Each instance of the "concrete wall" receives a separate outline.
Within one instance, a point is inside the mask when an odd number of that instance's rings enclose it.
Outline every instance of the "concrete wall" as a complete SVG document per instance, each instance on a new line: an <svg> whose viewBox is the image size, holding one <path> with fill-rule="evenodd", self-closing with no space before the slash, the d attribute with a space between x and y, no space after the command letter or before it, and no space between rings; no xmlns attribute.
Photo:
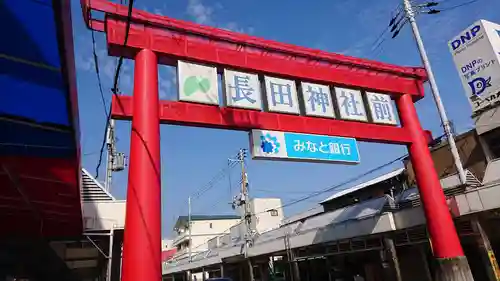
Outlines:
<svg viewBox="0 0 500 281"><path fill-rule="evenodd" d="M209 249L208 242L218 236L220 236L224 233L228 233L231 227L240 222L240 219L223 219L218 220L197 220L191 222L192 229L191 230L191 249L193 255L197 253L202 252ZM174 239L174 244L178 249L178 251L174 257L176 259L187 258L189 255L189 247L187 243L183 243L189 238L189 231L184 231L179 236Z"/></svg>
<svg viewBox="0 0 500 281"><path fill-rule="evenodd" d="M173 240L171 239L163 239L162 242L162 251L167 250L173 248Z"/></svg>
<svg viewBox="0 0 500 281"><path fill-rule="evenodd" d="M499 108L493 108L487 111L486 111L475 117L474 118L475 125L477 133L480 135L488 132L499 127L500 127L500 110L497 109Z"/></svg>
<svg viewBox="0 0 500 281"><path fill-rule="evenodd" d="M204 235L219 234L228 232L231 227L236 224L241 220L239 219L232 219L228 220L210 220L196 221L192 221L192 229L191 231L192 235Z"/></svg>
<svg viewBox="0 0 500 281"><path fill-rule="evenodd" d="M281 199L277 198L254 198L251 202L251 209L253 214L256 214L256 219L252 220L252 226L258 233L262 233L275 228L278 228L284 218ZM275 216L272 215L277 213L277 215Z"/></svg>
<svg viewBox="0 0 500 281"><path fill-rule="evenodd" d="M478 137L473 129L472 130L457 137L456 140L457 145L462 162L465 168L469 170L481 181L482 181L487 164L487 160L479 141ZM445 143L431 150L431 153L435 168L440 179L456 173L454 162L448 145L446 141ZM405 161L405 165L408 175L408 180L410 184L415 184L415 177L411 162L409 161Z"/></svg>
<svg viewBox="0 0 500 281"><path fill-rule="evenodd" d="M125 222L125 209L126 201L121 201L92 202L82 202L83 210L84 224L84 228L90 230L108 230L112 228L124 228Z"/></svg>

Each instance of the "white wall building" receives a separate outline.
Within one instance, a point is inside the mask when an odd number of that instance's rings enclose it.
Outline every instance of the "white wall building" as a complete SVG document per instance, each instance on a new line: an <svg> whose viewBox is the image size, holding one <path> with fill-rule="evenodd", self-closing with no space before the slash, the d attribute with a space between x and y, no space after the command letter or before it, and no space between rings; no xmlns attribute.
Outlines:
<svg viewBox="0 0 500 281"><path fill-rule="evenodd" d="M255 219L252 220L252 229L256 231L259 235L260 234L279 227L284 218L281 199L279 198L253 198L250 203L251 209L251 213L255 215Z"/></svg>
<svg viewBox="0 0 500 281"><path fill-rule="evenodd" d="M161 241L162 246L160 247L162 247L162 251L167 250L174 248L173 245L174 240L172 239L168 239L169 238L165 239L162 239L162 243Z"/></svg>
<svg viewBox="0 0 500 281"><path fill-rule="evenodd" d="M193 256L206 250L224 245L231 245L235 241L242 239L245 233L245 226L239 215L191 215L191 241L189 240L188 220L188 216L180 216L174 226L177 236L173 241L173 247L177 248L177 252L173 259L178 261L189 257L189 243L191 242L192 248L191 248ZM277 198L255 198L250 201L250 210L253 215L251 228L258 234L274 229L279 228L284 218L281 199Z"/></svg>
<svg viewBox="0 0 500 281"><path fill-rule="evenodd" d="M175 260L181 260L189 257L189 246L191 242L192 255L204 251L208 249L207 242L211 239L229 232L230 227L240 222L240 216L232 215L191 215L191 239L189 239L188 220L188 216L180 216L175 224L174 229L177 233L177 237L173 241L173 247L177 248L177 252L174 257Z"/></svg>

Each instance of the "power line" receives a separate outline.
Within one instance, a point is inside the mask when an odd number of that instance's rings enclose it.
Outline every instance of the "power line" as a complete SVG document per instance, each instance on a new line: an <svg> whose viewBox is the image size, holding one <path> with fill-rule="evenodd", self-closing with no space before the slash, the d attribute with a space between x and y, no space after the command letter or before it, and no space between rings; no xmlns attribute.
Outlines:
<svg viewBox="0 0 500 281"><path fill-rule="evenodd" d="M107 113L106 122L104 130L104 134L103 139L101 144L100 153L99 159L96 168L96 180L99 175L99 169L102 163L104 150L105 148L107 136L107 132L111 117L111 104L110 102L108 114ZM125 33L125 37L124 41L123 46L127 45L129 34L131 22L132 12L134 0L130 0L129 2ZM117 96L118 91L118 83L120 72L124 57L120 56L118 60L117 67L115 73L113 86L112 91L113 95ZM119 101L119 99L116 100Z"/></svg>
<svg viewBox="0 0 500 281"><path fill-rule="evenodd" d="M386 38L382 38L387 32L390 28L392 23L397 21L399 17L402 13L403 11L401 5L402 4L398 4L394 10L390 13L392 14L390 22L388 26L387 25L372 44L372 52L376 51L381 45L385 42Z"/></svg>
<svg viewBox="0 0 500 281"><path fill-rule="evenodd" d="M408 153L379 166L372 169L366 172L351 178L343 182L315 192L307 196L294 200L290 202L274 208L272 209L282 209L307 200L322 194L328 192L335 190L339 192L346 189L351 187L347 187L342 189L337 189L337 188L350 183L354 182L359 179L370 174L386 167L390 165L407 157ZM207 242L214 238L209 238L199 245L192 249L196 249L207 243ZM243 219L237 223L222 232L223 233L229 230L233 227L243 222ZM254 217L268 212L267 210L251 215Z"/></svg>
<svg viewBox="0 0 500 281"><path fill-rule="evenodd" d="M123 46L126 46L128 41L129 35L131 18L132 14L132 9L134 1L135 0L130 0L129 3L128 7L127 21L126 25L125 36ZM118 60L117 68L116 69L114 78L114 82L113 86L112 91L116 95L118 91L118 83L121 67L122 66L124 57L120 56Z"/></svg>
<svg viewBox="0 0 500 281"><path fill-rule="evenodd" d="M469 5L479 1L480 0L472 0L467 2L466 2L453 6L449 7L439 10L439 12L449 11L452 10Z"/></svg>
<svg viewBox="0 0 500 281"><path fill-rule="evenodd" d="M216 186L216 183L222 179L226 174L228 172L238 164L236 162L232 162L218 172L216 174L210 181L193 194L193 199L197 199L198 198L209 190Z"/></svg>
<svg viewBox="0 0 500 281"><path fill-rule="evenodd" d="M232 186L231 171L229 171L228 174L229 191L229 197L231 201L232 199ZM227 164L229 168L229 166L231 162L232 161L228 159L228 160Z"/></svg>
<svg viewBox="0 0 500 281"><path fill-rule="evenodd" d="M400 161L408 157L408 153L379 166L372 169L366 172L351 178L347 180L324 189L318 191L306 196L282 205L275 208L276 209L282 209L296 204L307 200L328 192L335 191L340 192L351 187L347 187L339 189L338 188L347 184L354 182L359 179L373 173L390 165L396 163L394 162ZM264 211L259 213L254 214L254 216L268 212Z"/></svg>
<svg viewBox="0 0 500 281"><path fill-rule="evenodd" d="M431 15L453 10L462 7L463 7L477 2L481 0L472 0L465 2L452 6L439 9L433 7L439 7L440 4L449 2L451 0L445 0L441 1L430 1L422 4L416 5L411 7L415 15L422 14L429 14ZM392 38L397 37L404 26L409 22L408 17L403 17L405 18L402 23L398 22L394 23L391 31L393 32Z"/></svg>
<svg viewBox="0 0 500 281"><path fill-rule="evenodd" d="M108 112L106 103L104 95L100 73L99 63L98 56L96 50L96 43L94 31L95 30L91 29L91 33L93 53L94 65L97 78L101 98L101 102L103 106L104 111L106 118L106 122L105 133L100 151L98 163L96 167L96 176L95 178L97 179L99 175L99 168L101 164L102 160L102 154L103 154L106 137L107 128L109 121L110 112ZM110 110L111 112L111 107Z"/></svg>
<svg viewBox="0 0 500 281"><path fill-rule="evenodd" d="M259 189L261 188L255 189L255 188L251 190L253 191L257 191L271 193L280 193L284 191L271 190L269 189ZM313 193L318 191L291 191L287 190L286 193L293 194L309 194Z"/></svg>
<svg viewBox="0 0 500 281"><path fill-rule="evenodd" d="M99 63L98 56L96 50L96 43L95 39L94 30L91 30L92 44L93 51L94 65L97 78L98 82L99 89L104 112L106 117L107 117L108 113L105 99L100 74Z"/></svg>

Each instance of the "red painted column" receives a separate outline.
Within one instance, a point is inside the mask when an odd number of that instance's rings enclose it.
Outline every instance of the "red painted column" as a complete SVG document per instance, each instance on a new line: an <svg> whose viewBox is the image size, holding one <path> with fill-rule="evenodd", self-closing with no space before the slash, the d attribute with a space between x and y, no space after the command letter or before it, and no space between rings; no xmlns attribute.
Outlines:
<svg viewBox="0 0 500 281"><path fill-rule="evenodd" d="M158 63L156 54L152 50L145 49L138 52L135 58L133 106L130 158L124 239L123 248L122 281L161 281L161 184L160 161L160 145L158 79Z"/></svg>
<svg viewBox="0 0 500 281"><path fill-rule="evenodd" d="M408 146L411 162L414 170L422 204L424 210L433 250L435 258L444 259L463 257L464 255L450 212L447 205L445 196L435 169L424 133L421 127L416 110L410 95L406 94L401 96L397 101L402 124L410 133L412 140L412 144Z"/></svg>

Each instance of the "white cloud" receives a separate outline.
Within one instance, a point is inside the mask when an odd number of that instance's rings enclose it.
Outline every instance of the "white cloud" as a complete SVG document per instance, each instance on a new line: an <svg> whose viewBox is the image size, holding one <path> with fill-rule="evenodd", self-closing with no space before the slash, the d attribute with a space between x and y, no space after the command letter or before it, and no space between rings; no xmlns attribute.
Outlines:
<svg viewBox="0 0 500 281"><path fill-rule="evenodd" d="M228 22L220 27L220 28L231 31L240 33L251 34L254 32L254 28L252 27L247 27L249 28L242 27L236 22Z"/></svg>
<svg viewBox="0 0 500 281"><path fill-rule="evenodd" d="M204 4L203 4L201 0L189 0L188 2L187 11L188 15L189 15L194 18L195 21L200 24L210 24L212 21L212 17L214 9L211 7Z"/></svg>
<svg viewBox="0 0 500 281"><path fill-rule="evenodd" d="M252 34L254 31L254 27L244 27L240 26L237 22L232 21L225 23L217 22L215 19L215 11L223 9L223 7L220 3L216 3L212 6L203 3L203 0L188 0L187 10L187 14L196 22L200 24L215 26L223 29L240 33Z"/></svg>

